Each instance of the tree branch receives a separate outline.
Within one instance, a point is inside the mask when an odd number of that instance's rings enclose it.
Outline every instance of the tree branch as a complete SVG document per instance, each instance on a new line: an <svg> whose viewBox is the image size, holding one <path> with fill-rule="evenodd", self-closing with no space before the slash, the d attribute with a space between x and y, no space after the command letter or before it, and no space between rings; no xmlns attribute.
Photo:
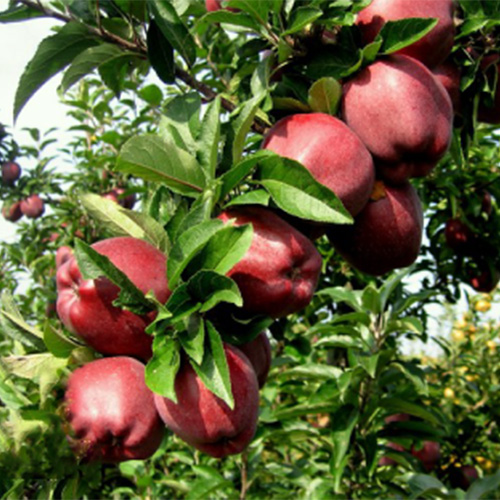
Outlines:
<svg viewBox="0 0 500 500"><path fill-rule="evenodd" d="M96 28L92 26L85 25L89 32L95 36L117 45L124 49L135 52L142 56L147 56L147 47L143 41L139 39L135 42L131 42L116 35L102 28ZM187 85L200 93L208 101L214 100L218 94L211 88L198 80L187 71L175 65L175 76ZM59 12L47 7L36 1L30 0L19 0L19 3L42 13L46 16L59 20L66 23L71 22L80 22L70 15ZM256 117L253 122L252 128L256 133L264 134L268 127L267 123L260 118ZM221 104L224 109L230 112L236 110L236 105L227 99L221 98Z"/></svg>

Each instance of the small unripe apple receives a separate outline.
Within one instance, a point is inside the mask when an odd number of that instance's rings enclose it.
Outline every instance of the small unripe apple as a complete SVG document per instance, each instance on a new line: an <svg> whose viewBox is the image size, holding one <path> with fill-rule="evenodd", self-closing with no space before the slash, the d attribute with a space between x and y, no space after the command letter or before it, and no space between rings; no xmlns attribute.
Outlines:
<svg viewBox="0 0 500 500"><path fill-rule="evenodd" d="M135 459L146 459L156 451L161 443L164 433L164 427L156 409L153 394L145 384L144 365L133 358L121 356L94 360L77 369L70 375L65 393L64 414L68 424L68 440L77 457L86 462L98 461L112 463Z"/></svg>
<svg viewBox="0 0 500 500"><path fill-rule="evenodd" d="M437 465L441 457L440 443L432 441L424 441L421 448L416 448L414 445L411 450L411 454L420 460L425 470L429 472L434 469Z"/></svg>
<svg viewBox="0 0 500 500"><path fill-rule="evenodd" d="M44 213L45 209L45 205L42 199L36 194L31 194L27 199L21 200L20 205L21 212L27 217L30 218L35 219L39 217Z"/></svg>
<svg viewBox="0 0 500 500"><path fill-rule="evenodd" d="M259 385L259 389L263 387L267 379L269 371L271 366L272 358L271 346L268 338L265 332L261 332L256 338L249 342L238 346L238 349L246 355L255 371Z"/></svg>
<svg viewBox="0 0 500 500"><path fill-rule="evenodd" d="M453 111L450 98L443 86L423 64L413 58L402 55L392 55L375 62L366 67L343 85L342 114L345 121L358 135L374 157L376 171L383 179L393 183L404 183L409 177L421 177L427 175L448 150L452 135Z"/></svg>
<svg viewBox="0 0 500 500"><path fill-rule="evenodd" d="M405 54L421 61L429 67L433 67L444 61L450 53L454 42L454 0L373 0L369 5L358 13L356 24L362 33L365 43L372 42L386 22L409 18L438 18L438 24L428 33L418 41L398 51L401 54Z"/></svg>
<svg viewBox="0 0 500 500"><path fill-rule="evenodd" d="M253 237L251 245L244 257L226 274L237 283L243 298L243 309L254 314L260 314L278 318L301 310L309 304L317 286L322 262L320 255L310 240L270 210L259 206L244 206L227 209L218 216L224 223L235 218L234 225L252 224L253 228Z"/></svg>
<svg viewBox="0 0 500 500"><path fill-rule="evenodd" d="M356 218L353 225L336 225L329 230L328 237L338 252L353 266L362 272L373 275L382 275L392 270L409 266L416 260L419 252L422 238L423 222L423 213L419 198L414 188L408 183L398 186L390 186L377 180L373 198Z"/></svg>
<svg viewBox="0 0 500 500"><path fill-rule="evenodd" d="M330 115L322 113L307 113L290 115L278 121L265 136L262 147L283 156L300 162L308 169L316 180L330 189L337 195L351 215L357 215L366 204L373 188L375 173L371 156L367 149L358 136L340 120Z"/></svg>
<svg viewBox="0 0 500 500"><path fill-rule="evenodd" d="M227 404L207 389L192 367L188 360L184 358L175 381L175 389L178 403L156 394L155 401L159 414L169 429L190 445L207 454L217 458L240 453L248 446L255 433L258 418L259 392L257 378L250 362L240 350L228 344L223 344L228 365L235 407L231 410Z"/></svg>
<svg viewBox="0 0 500 500"><path fill-rule="evenodd" d="M119 288L106 278L102 277L95 280L83 280L76 259L71 255L58 269L56 278L58 292L57 309L60 319L68 329L83 339L87 344L100 353L110 355L130 355L146 360L151 357L152 337L145 332L145 328L152 322L156 315L156 310L141 316L113 305L113 301L118 297ZM153 291L158 301L165 303L171 294L166 277L166 257L162 252L145 241L130 237L118 237L103 240L92 245L93 249L105 256L119 269L144 293Z"/></svg>
<svg viewBox="0 0 500 500"><path fill-rule="evenodd" d="M467 225L459 219L453 218L446 221L444 233L446 242L449 247L458 252L464 252L470 247L474 235Z"/></svg>
<svg viewBox="0 0 500 500"><path fill-rule="evenodd" d="M6 161L1 166L1 175L3 184L13 186L19 178L21 174L21 168L19 164L15 162L11 161Z"/></svg>
<svg viewBox="0 0 500 500"><path fill-rule="evenodd" d="M4 205L2 208L2 214L4 218L8 221L13 222L17 222L23 215L21 208L21 202L17 201L9 205Z"/></svg>

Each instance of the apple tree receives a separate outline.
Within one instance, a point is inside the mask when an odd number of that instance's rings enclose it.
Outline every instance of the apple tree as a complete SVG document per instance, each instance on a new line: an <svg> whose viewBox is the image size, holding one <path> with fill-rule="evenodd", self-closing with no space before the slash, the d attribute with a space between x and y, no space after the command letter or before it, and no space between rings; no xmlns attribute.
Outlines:
<svg viewBox="0 0 500 500"><path fill-rule="evenodd" d="M500 274L500 190L498 183L500 104L500 4L486 0L143 0L12 0L0 21L25 26L39 17L54 19L54 32L42 41L20 78L13 106L14 120L45 81L60 74L60 97L74 123L67 142L59 141L57 123L49 131L27 129L30 139L22 142L1 126L0 143L2 216L16 227L16 240L1 243L0 373L0 495L4 498L184 497L189 498L279 498L295 494L305 498L476 498L499 495L498 324L490 310ZM409 353L412 339L434 346L434 356ZM457 305L466 303L467 312L457 317Z"/></svg>

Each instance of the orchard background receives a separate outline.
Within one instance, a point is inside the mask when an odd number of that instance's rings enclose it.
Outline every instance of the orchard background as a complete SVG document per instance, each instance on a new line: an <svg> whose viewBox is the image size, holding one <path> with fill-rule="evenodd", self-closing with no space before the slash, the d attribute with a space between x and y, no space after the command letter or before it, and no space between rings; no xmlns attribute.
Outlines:
<svg viewBox="0 0 500 500"><path fill-rule="evenodd" d="M16 242L1 244L0 379L0 495L4 498L174 497L179 498L386 498L498 498L500 490L499 382L498 321L494 313L500 260L498 162L500 5L496 0L455 1L454 40L447 61L460 70L460 86L454 95L453 133L446 153L426 176L411 179L423 207L423 239L415 264L376 276L360 272L334 249L331 233L353 222L333 192L313 180L302 165L260 149L263 137L278 119L297 114L321 113L342 118L342 85L397 51L409 47L435 28L436 20L410 17L389 23L374 41L365 41L355 20L370 0L232 0L210 13L199 0L106 0L42 1L18 0L0 15L0 22L29 24L32 17L54 18L55 33L41 43L20 80L13 107L16 118L32 96L49 78L63 71L60 95L76 125L70 128L71 140L57 149L60 130L28 130L31 140L20 143L5 126L1 128L0 161L20 164L20 176L3 174L0 189L4 217L15 203L36 195L15 222ZM66 438L64 395L69 374L103 357L66 328L56 313L56 251L67 246L76 249L78 262L91 279L105 275L122 286L118 306L142 312L144 307L158 307L161 315L150 332L155 337L153 357L145 371L148 386L171 398L181 347L198 366L207 387L231 404L231 383L220 340L241 345L264 330L272 343L272 368L261 391L256 435L243 452L219 460L193 448L167 429L153 457L114 464L79 461ZM329 232L313 241L321 257L321 272L314 297L306 307L280 318L242 313L239 287L224 274L249 251L250 226L222 228L213 221L222 210L245 205L260 205L278 214L310 235L326 224ZM176 298L161 306L142 294L86 246L116 236L144 239L167 255L168 277ZM401 348L408 339L417 339L437 347L435 357L409 354ZM428 306L442 304L441 330L430 335ZM416 125L405 111L397 124L403 131L414 126L433 127L435 117ZM384 107L382 91L372 97L377 107ZM328 143L323 152L335 156L335 143ZM456 315L456 303L466 304L466 311Z"/></svg>

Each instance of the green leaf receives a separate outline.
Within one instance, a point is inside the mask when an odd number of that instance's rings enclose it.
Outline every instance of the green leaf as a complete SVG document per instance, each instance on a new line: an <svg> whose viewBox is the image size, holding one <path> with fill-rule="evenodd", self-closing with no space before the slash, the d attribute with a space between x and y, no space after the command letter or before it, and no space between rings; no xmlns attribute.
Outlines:
<svg viewBox="0 0 500 500"><path fill-rule="evenodd" d="M105 256L99 253L80 239L75 239L75 255L79 269L84 279L94 280L104 276L120 288L118 300L118 305L125 307L137 314L144 314L155 308L152 302L148 300L140 289L136 287L134 283Z"/></svg>
<svg viewBox="0 0 500 500"><path fill-rule="evenodd" d="M81 347L81 345L75 342L65 335L56 329L47 321L45 325L43 341L51 354L57 357L65 358L69 357L75 348Z"/></svg>
<svg viewBox="0 0 500 500"><path fill-rule="evenodd" d="M197 150L197 145L195 139L198 135L200 127L200 119L201 99L198 92L192 92L181 96L177 96L168 102L160 123L160 134L168 143L171 135L176 145L184 149L195 157Z"/></svg>
<svg viewBox="0 0 500 500"><path fill-rule="evenodd" d="M7 408L16 410L21 408L25 406L31 405L31 401L18 390L15 385L11 381L7 380L2 376L0 379L0 400Z"/></svg>
<svg viewBox="0 0 500 500"><path fill-rule="evenodd" d="M409 18L393 21L387 21L382 28L375 40L383 40L382 45L379 52L385 54L390 54L410 45L414 43L431 31L438 24L438 19L420 18Z"/></svg>
<svg viewBox="0 0 500 500"><path fill-rule="evenodd" d="M259 34L263 31L259 23L246 14L242 12L235 13L224 10L217 11L208 13L198 20L198 26L202 26L208 24L225 24L249 29Z"/></svg>
<svg viewBox="0 0 500 500"><path fill-rule="evenodd" d="M146 366L145 371L145 380L148 387L154 392L170 399L177 404L177 397L175 389L175 381L180 365L181 360L180 355L180 347L178 341L166 335L155 335L153 342L153 356Z"/></svg>
<svg viewBox="0 0 500 500"><path fill-rule="evenodd" d="M233 189L241 183L246 177L252 173L260 162L267 158L274 158L275 154L268 150L260 150L255 153L247 156L244 159L237 163L227 172L220 178L221 184L220 198L222 199Z"/></svg>
<svg viewBox="0 0 500 500"><path fill-rule="evenodd" d="M11 5L8 9L0 13L0 23L6 23L23 21L29 19L41 17L44 17L44 14L37 9L23 5Z"/></svg>
<svg viewBox="0 0 500 500"><path fill-rule="evenodd" d="M372 285L368 285L363 291L361 296L363 307L364 309L369 311L374 314L379 314L382 312L380 294L378 290Z"/></svg>
<svg viewBox="0 0 500 500"><path fill-rule="evenodd" d="M320 17L321 17L323 13L321 9L315 7L303 6L304 7L299 7L293 11L287 26L287 28L282 34L282 36L291 34L296 33L304 29L308 25L312 23Z"/></svg>
<svg viewBox="0 0 500 500"><path fill-rule="evenodd" d="M97 46L88 48L77 56L66 71L63 77L60 88L63 93L82 78L87 75L100 66L105 63L124 56L125 54L120 48L113 44L102 44ZM134 54L129 53L128 56L133 56Z"/></svg>
<svg viewBox="0 0 500 500"><path fill-rule="evenodd" d="M114 202L96 194L88 193L80 196L80 199L85 209L93 219L100 223L112 236L128 236L147 241L162 251L166 251L169 245L168 238L161 224L149 216L128 210Z"/></svg>
<svg viewBox="0 0 500 500"><path fill-rule="evenodd" d="M193 300L201 304L200 312L202 313L211 309L221 302L226 302L241 307L243 301L238 287L232 279L212 271L201 271L196 274L188 281L187 285L189 293Z"/></svg>
<svg viewBox="0 0 500 500"><path fill-rule="evenodd" d="M420 318L416 317L407 317L400 319L391 319L387 324L385 331L386 334L394 332L398 332L403 333L409 332L420 335L424 332L424 327Z"/></svg>
<svg viewBox="0 0 500 500"><path fill-rule="evenodd" d="M253 1L255 0L231 0L228 2L228 6L246 12L254 18L260 22L267 22L267 19L269 12L271 6L269 2L265 0Z"/></svg>
<svg viewBox="0 0 500 500"><path fill-rule="evenodd" d="M45 351L45 346L42 339L43 335L42 332L28 324L23 318L16 306L13 298L8 291L3 291L1 297L0 324L2 327L2 331L10 337L29 347L34 348L39 351Z"/></svg>
<svg viewBox="0 0 500 500"><path fill-rule="evenodd" d="M495 474L478 479L471 485L466 495L467 499L471 499L492 498L492 493L497 493L500 486L500 471L497 471Z"/></svg>
<svg viewBox="0 0 500 500"><path fill-rule="evenodd" d="M226 493L229 487L230 489L230 497L235 498L237 494L232 482L224 478L215 468L209 466L195 465L192 468L197 477L190 486L187 496L187 500L197 500L209 498L214 498L218 492L224 491Z"/></svg>
<svg viewBox="0 0 500 500"><path fill-rule="evenodd" d="M196 159L185 151L177 147L172 143L164 141L160 137L150 134L134 137L127 141L123 147L117 160L116 170L134 175L149 181L163 183L175 192L186 196L195 197L205 188L205 177Z"/></svg>
<svg viewBox="0 0 500 500"><path fill-rule="evenodd" d="M224 223L220 220L216 219L203 222L181 233L171 250L168 263L168 269L167 274L169 285L172 290L176 285L182 272L197 253L201 250L214 234L224 228Z"/></svg>
<svg viewBox="0 0 500 500"><path fill-rule="evenodd" d="M198 158L201 166L206 174L207 179L211 180L215 178L218 156L220 137L220 124L221 102L220 97L217 97L208 107L202 121L200 132L197 141Z"/></svg>
<svg viewBox="0 0 500 500"><path fill-rule="evenodd" d="M206 344L204 356L201 365L191 362L193 368L204 384L210 391L225 402L232 411L234 408L234 398L232 393L229 369L223 343L219 334L213 325L207 321L206 324L206 330L208 341Z"/></svg>
<svg viewBox="0 0 500 500"><path fill-rule="evenodd" d="M351 406L345 406L340 409L331 416L332 428L331 438L333 445L333 455L330 464L330 470L334 478L334 491L339 494L342 476L347 463L347 459L346 455L349 448L352 433L359 418L359 414L357 409Z"/></svg>
<svg viewBox="0 0 500 500"><path fill-rule="evenodd" d="M332 287L319 290L317 293L318 296L325 296L329 298L335 302L344 302L348 304L352 309L358 312L365 312L362 306L360 293L343 287Z"/></svg>
<svg viewBox="0 0 500 500"><path fill-rule="evenodd" d="M193 38L172 5L169 0L149 0L148 4L153 14L155 22L160 30L173 47L182 57L189 66L193 65L196 59L196 46Z"/></svg>
<svg viewBox="0 0 500 500"><path fill-rule="evenodd" d="M405 483L409 486L411 493L411 499L423 498L423 495L432 495L431 499L439 497L444 498L448 498L450 497L446 494L447 490L446 486L433 476L422 474L406 474L403 476Z"/></svg>
<svg viewBox="0 0 500 500"><path fill-rule="evenodd" d="M390 366L400 371L413 385L418 393L427 396L428 394L428 388L426 379L425 374L422 370L412 363L402 362L400 363L392 363Z"/></svg>
<svg viewBox="0 0 500 500"><path fill-rule="evenodd" d="M245 103L240 110L237 117L232 124L234 134L234 138L232 148L232 156L233 164L239 163L244 149L246 137L251 128L255 116L264 97L264 95L257 95Z"/></svg>
<svg viewBox="0 0 500 500"><path fill-rule="evenodd" d="M77 56L87 49L98 44L98 40L91 35L86 27L75 22L69 22L63 26L57 34L45 38L40 44L34 56L28 64L21 76L16 93L14 107L14 119L17 119L20 112L30 98L43 84L73 61Z"/></svg>
<svg viewBox="0 0 500 500"><path fill-rule="evenodd" d="M299 100L295 98L289 97L277 97L273 96L272 99L273 104L273 108L284 110L302 112L310 112L311 108L306 104Z"/></svg>
<svg viewBox="0 0 500 500"><path fill-rule="evenodd" d="M225 206L226 207L237 205L259 205L268 206L270 201L270 196L268 192L262 189L257 189L242 194L231 199Z"/></svg>
<svg viewBox="0 0 500 500"><path fill-rule="evenodd" d="M125 53L124 51L121 55L103 62L98 68L99 74L101 78L108 88L109 88L118 96L126 87L126 83L127 77L135 66L139 66L143 62L140 56L131 52Z"/></svg>
<svg viewBox="0 0 500 500"><path fill-rule="evenodd" d="M179 332L178 337L183 349L190 358L194 360L195 363L200 364L202 363L204 351L205 331L205 325L200 315L193 314L195 315L190 316L188 322L186 331Z"/></svg>
<svg viewBox="0 0 500 500"><path fill-rule="evenodd" d="M253 237L253 228L251 224L245 224L247 225L237 226L228 225L213 235L197 257L194 259L189 267L189 273L192 274L199 270L212 270L223 275L230 271L242 258L251 246Z"/></svg>
<svg viewBox="0 0 500 500"><path fill-rule="evenodd" d="M316 181L310 172L301 164L293 160L276 155L260 161L258 167L258 178L256 182L264 186L279 207L292 215L305 219L320 222L344 224L352 223L352 218L333 191Z"/></svg>
<svg viewBox="0 0 500 500"><path fill-rule="evenodd" d="M323 381L324 380L336 380L342 375L343 371L337 367L319 364L309 363L305 363L305 364L288 369L280 374L280 378L289 379L306 379Z"/></svg>
<svg viewBox="0 0 500 500"><path fill-rule="evenodd" d="M397 398L387 397L380 400L380 407L388 409L391 413L407 413L427 421L434 425L439 425L440 423L438 419L427 409L417 404Z"/></svg>
<svg viewBox="0 0 500 500"><path fill-rule="evenodd" d="M338 108L342 94L342 86L335 78L329 77L324 77L314 82L309 91L308 103L312 111L335 115L338 109Z"/></svg>
<svg viewBox="0 0 500 500"><path fill-rule="evenodd" d="M332 347L351 348L362 349L365 347L360 339L348 336L338 335L331 336L319 339L314 345L315 348L324 347Z"/></svg>
<svg viewBox="0 0 500 500"><path fill-rule="evenodd" d="M169 84L175 82L175 73L174 54L173 47L158 27L155 21L151 19L147 33L147 37L148 57L152 67L162 82Z"/></svg>

